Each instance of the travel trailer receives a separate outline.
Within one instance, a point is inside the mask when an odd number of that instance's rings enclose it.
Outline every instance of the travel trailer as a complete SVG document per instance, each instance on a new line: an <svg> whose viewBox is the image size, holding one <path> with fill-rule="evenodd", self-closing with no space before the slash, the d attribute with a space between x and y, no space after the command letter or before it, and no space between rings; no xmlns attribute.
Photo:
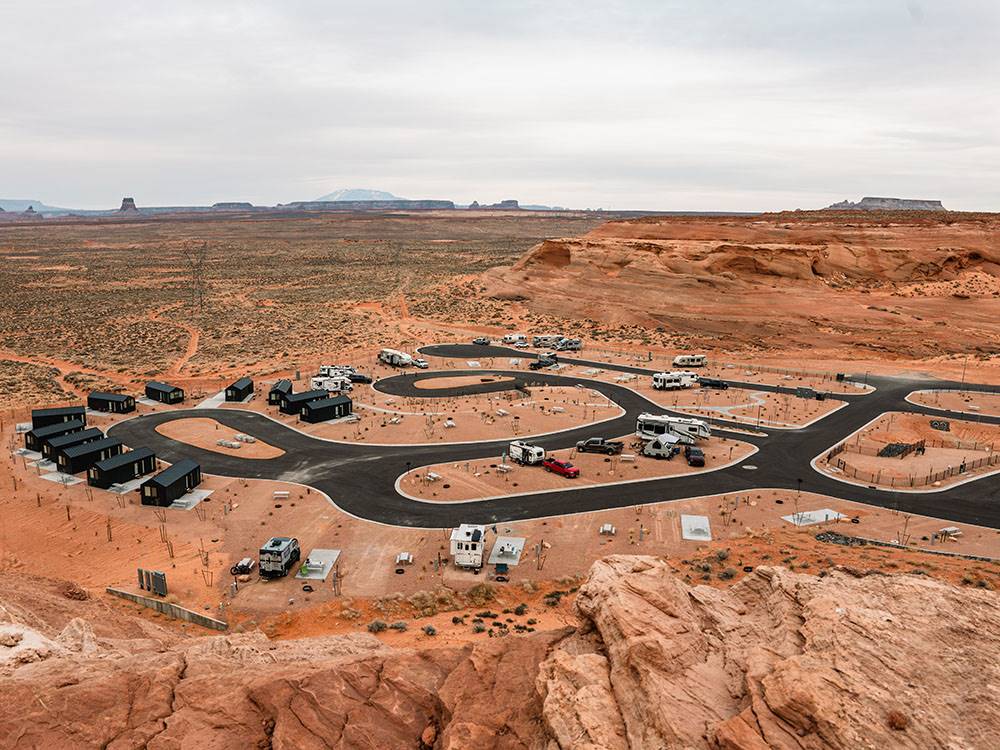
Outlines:
<svg viewBox="0 0 1000 750"><path fill-rule="evenodd" d="M692 387L698 380L698 376L694 373L685 371L672 371L668 372L661 372L655 373L652 377L652 385L654 389L661 390L672 390L688 388Z"/></svg>
<svg viewBox="0 0 1000 750"><path fill-rule="evenodd" d="M453 530L450 539L450 553L456 566L477 569L482 567L485 548L485 533L486 527L482 525L461 524L458 528Z"/></svg>
<svg viewBox="0 0 1000 750"><path fill-rule="evenodd" d="M554 334L550 335L537 335L532 338L532 345L535 347L553 347L564 338L561 334Z"/></svg>
<svg viewBox="0 0 1000 750"><path fill-rule="evenodd" d="M338 393L353 390L353 383L347 375L340 375L322 376L312 377L310 383L312 389L319 389L334 393Z"/></svg>
<svg viewBox="0 0 1000 750"><path fill-rule="evenodd" d="M677 436L681 442L688 444L693 443L697 440L710 438L711 434L709 426L705 421L697 419L643 413L638 416L635 435L644 439L654 439L662 435L669 433Z"/></svg>
<svg viewBox="0 0 1000 750"><path fill-rule="evenodd" d="M545 458L546 452L542 447L529 444L523 441L512 441L509 446L508 453L511 459L517 463L524 465L539 465Z"/></svg>
<svg viewBox="0 0 1000 750"><path fill-rule="evenodd" d="M643 455L659 459L670 459L680 451L679 445L680 439L678 436L671 433L665 433L645 443L642 452Z"/></svg>
<svg viewBox="0 0 1000 750"><path fill-rule="evenodd" d="M507 333L502 338L502 343L511 345L516 344L523 341L527 341L527 335L520 333Z"/></svg>
<svg viewBox="0 0 1000 750"><path fill-rule="evenodd" d="M320 365L318 372L318 376L328 376L347 375L350 373L358 373L355 367L348 365Z"/></svg>
<svg viewBox="0 0 1000 750"><path fill-rule="evenodd" d="M554 345L555 349L562 351L578 351L582 349L582 340L575 338L569 338L563 337Z"/></svg>
<svg viewBox="0 0 1000 750"><path fill-rule="evenodd" d="M394 367L405 367L409 366L413 363L413 359L410 355L403 352L391 349L383 349L379 352L378 359L379 361Z"/></svg>
<svg viewBox="0 0 1000 750"><path fill-rule="evenodd" d="M706 355L679 355L674 358L672 363L674 367L694 367L706 366L708 363L708 359Z"/></svg>

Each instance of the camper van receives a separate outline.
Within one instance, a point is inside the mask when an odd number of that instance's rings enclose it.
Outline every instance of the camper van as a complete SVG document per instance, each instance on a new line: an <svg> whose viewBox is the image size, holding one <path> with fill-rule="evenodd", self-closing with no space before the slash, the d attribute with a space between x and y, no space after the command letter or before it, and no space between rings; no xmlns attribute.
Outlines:
<svg viewBox="0 0 1000 750"><path fill-rule="evenodd" d="M706 355L679 355L674 358L672 363L674 367L697 367L706 366L708 363L708 359Z"/></svg>
<svg viewBox="0 0 1000 750"><path fill-rule="evenodd" d="M556 350L565 351L578 351L582 349L582 340L575 338L571 338L563 337L554 345Z"/></svg>
<svg viewBox="0 0 1000 750"><path fill-rule="evenodd" d="M485 535L486 527L481 525L461 524L458 528L453 530L450 539L450 553L455 565L459 567L478 569L482 567L485 548Z"/></svg>
<svg viewBox="0 0 1000 750"><path fill-rule="evenodd" d="M296 538L282 537L273 537L259 550L259 575L264 578L282 577L287 575L295 563L299 560L301 555L299 543Z"/></svg>
<svg viewBox="0 0 1000 750"><path fill-rule="evenodd" d="M339 393L353 390L353 384L350 378L346 375L339 375L322 376L312 377L310 383L312 389L318 389L325 390L332 393Z"/></svg>
<svg viewBox="0 0 1000 750"><path fill-rule="evenodd" d="M529 444L523 441L514 441L510 443L508 451L510 458L517 463L524 465L539 465L545 458L546 452L542 447Z"/></svg>
<svg viewBox="0 0 1000 750"><path fill-rule="evenodd" d="M507 333L502 338L502 343L511 345L515 345L519 342L527 342L527 335L520 333Z"/></svg>
<svg viewBox="0 0 1000 750"><path fill-rule="evenodd" d="M383 349L379 352L378 359L381 362L394 367L406 367L412 365L413 359L410 355L403 352L391 349Z"/></svg>
<svg viewBox="0 0 1000 750"><path fill-rule="evenodd" d="M537 335L532 338L532 345L535 347L555 347L564 337L560 334L554 334L550 335Z"/></svg>
<svg viewBox="0 0 1000 750"><path fill-rule="evenodd" d="M649 441L645 444L642 450L643 455L659 459L670 459L680 451L680 437L671 433L664 433Z"/></svg>
<svg viewBox="0 0 1000 750"><path fill-rule="evenodd" d="M686 371L671 371L669 372L661 372L655 373L652 377L652 388L659 390L672 390L688 388L692 387L698 380L698 376L694 373Z"/></svg>
<svg viewBox="0 0 1000 750"><path fill-rule="evenodd" d="M667 415L656 415L648 413L643 413L638 416L635 434L640 438L650 440L668 433L675 435L685 444L691 444L700 439L708 439L711 435L709 426L705 421L692 418L675 417Z"/></svg>

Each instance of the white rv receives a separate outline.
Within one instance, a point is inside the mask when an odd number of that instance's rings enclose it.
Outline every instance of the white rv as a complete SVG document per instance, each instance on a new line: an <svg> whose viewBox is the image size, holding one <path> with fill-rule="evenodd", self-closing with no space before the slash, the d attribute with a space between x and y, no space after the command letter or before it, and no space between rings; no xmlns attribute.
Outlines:
<svg viewBox="0 0 1000 750"><path fill-rule="evenodd" d="M686 371L671 371L669 372L661 372L655 373L652 377L652 388L659 390L671 390L689 388L693 386L698 380L698 376L694 373Z"/></svg>
<svg viewBox="0 0 1000 750"><path fill-rule="evenodd" d="M410 355L400 351L391 349L383 349L379 352L378 359L379 361L394 367L405 367L409 366L413 363L413 359Z"/></svg>
<svg viewBox="0 0 1000 750"><path fill-rule="evenodd" d="M346 375L349 373L356 373L357 371L355 367L348 365L320 365L318 372L318 376L331 376Z"/></svg>
<svg viewBox="0 0 1000 750"><path fill-rule="evenodd" d="M555 350L566 351L578 351L582 349L582 340L575 338L571 338L563 337L555 345Z"/></svg>
<svg viewBox="0 0 1000 750"><path fill-rule="evenodd" d="M485 548L485 533L486 527L482 525L461 524L458 528L453 530L450 539L450 553L455 565L459 567L478 569L482 567Z"/></svg>
<svg viewBox="0 0 1000 750"><path fill-rule="evenodd" d="M353 390L353 385L350 379L345 375L337 375L325 376L322 375L311 378L311 388L315 390L325 390L332 393L339 393Z"/></svg>
<svg viewBox="0 0 1000 750"><path fill-rule="evenodd" d="M550 335L537 335L532 338L532 345L535 347L555 347L564 337L560 334L554 334Z"/></svg>
<svg viewBox="0 0 1000 750"><path fill-rule="evenodd" d="M508 453L511 459L517 463L524 465L539 465L545 458L546 452L542 447L529 444L523 441L512 441L509 446Z"/></svg>
<svg viewBox="0 0 1000 750"><path fill-rule="evenodd" d="M506 344L517 344L518 342L527 341L527 335L520 333L507 333L502 338L502 342Z"/></svg>
<svg viewBox="0 0 1000 750"><path fill-rule="evenodd" d="M708 363L708 359L706 355L679 355L674 358L672 363L674 367L694 367L706 366Z"/></svg>
<svg viewBox="0 0 1000 750"><path fill-rule="evenodd" d="M643 413L638 416L635 434L642 439L651 440L668 433L677 436L682 443L693 444L696 440L709 438L711 434L708 423L698 419Z"/></svg>

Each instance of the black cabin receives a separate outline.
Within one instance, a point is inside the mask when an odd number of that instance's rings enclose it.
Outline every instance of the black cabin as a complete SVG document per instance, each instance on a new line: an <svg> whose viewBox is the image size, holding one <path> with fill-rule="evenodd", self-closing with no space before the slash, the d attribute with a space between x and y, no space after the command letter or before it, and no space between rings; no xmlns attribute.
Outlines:
<svg viewBox="0 0 1000 750"><path fill-rule="evenodd" d="M254 392L254 387L252 379L245 377L236 381L225 389L225 401L230 402L241 402L247 399Z"/></svg>
<svg viewBox="0 0 1000 750"><path fill-rule="evenodd" d="M80 420L71 420L32 429L25 434L25 448L32 451L43 451L47 443L52 439L70 433L82 431L86 425Z"/></svg>
<svg viewBox="0 0 1000 750"><path fill-rule="evenodd" d="M95 441L66 448L55 454L56 463L59 471L69 474L74 474L85 471L98 462L122 453L123 445L121 440L113 438L105 438Z"/></svg>
<svg viewBox="0 0 1000 750"><path fill-rule="evenodd" d="M71 447L104 439L104 434L99 428L89 428L79 431L71 432L48 440L42 447L42 452L44 457L49 460L53 460L64 450Z"/></svg>
<svg viewBox="0 0 1000 750"><path fill-rule="evenodd" d="M300 410L300 415L303 421L311 423L321 422L344 417L352 414L352 400L346 396L341 395L333 397L312 401L303 404Z"/></svg>
<svg viewBox="0 0 1000 750"><path fill-rule="evenodd" d="M39 409L33 410L31 414L33 428L37 428L69 421L78 420L86 424L86 418L85 407L81 406L73 406L71 407L66 407Z"/></svg>
<svg viewBox="0 0 1000 750"><path fill-rule="evenodd" d="M299 414L302 406L308 402L328 398L329 394L326 390L320 389L306 391L296 394L290 393L281 397L279 409L282 413L289 414Z"/></svg>
<svg viewBox="0 0 1000 750"><path fill-rule="evenodd" d="M135 398L129 395L104 392L93 392L88 396L87 403L88 408L98 411L113 413L127 413L135 410Z"/></svg>
<svg viewBox="0 0 1000 750"><path fill-rule="evenodd" d="M291 395L293 391L292 382L286 378L278 381L273 385L268 394L268 405L280 405L283 396Z"/></svg>
<svg viewBox="0 0 1000 750"><path fill-rule="evenodd" d="M150 473L156 470L156 456L150 448L141 447L134 450L114 456L96 463L89 468L87 478L90 485L105 489L109 488L114 484L121 484Z"/></svg>
<svg viewBox="0 0 1000 750"><path fill-rule="evenodd" d="M191 459L182 459L143 483L140 489L142 504L164 507L168 506L201 483L201 474L200 465Z"/></svg>
<svg viewBox="0 0 1000 750"><path fill-rule="evenodd" d="M185 395L184 390L179 387L157 381L149 381L145 387L145 394L148 399L155 400L167 404L176 404L184 401Z"/></svg>

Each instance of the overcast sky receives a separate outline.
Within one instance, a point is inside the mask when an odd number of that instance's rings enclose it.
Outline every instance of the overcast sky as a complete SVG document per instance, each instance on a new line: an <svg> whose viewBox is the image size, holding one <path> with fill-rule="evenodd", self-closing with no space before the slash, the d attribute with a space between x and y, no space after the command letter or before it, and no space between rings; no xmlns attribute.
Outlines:
<svg viewBox="0 0 1000 750"><path fill-rule="evenodd" d="M309 198L348 186L383 189L405 197L490 202L506 198L573 207L722 210L813 208L864 194L939 199L954 209L1000 210L1000 6L998 0L746 0L618 2L352 2L318 1L121 3L101 2L5 2L0 5L0 197L37 199L51 205L87 208L116 207L123 195L133 195L139 205L203 204L242 199L265 205Z"/></svg>

